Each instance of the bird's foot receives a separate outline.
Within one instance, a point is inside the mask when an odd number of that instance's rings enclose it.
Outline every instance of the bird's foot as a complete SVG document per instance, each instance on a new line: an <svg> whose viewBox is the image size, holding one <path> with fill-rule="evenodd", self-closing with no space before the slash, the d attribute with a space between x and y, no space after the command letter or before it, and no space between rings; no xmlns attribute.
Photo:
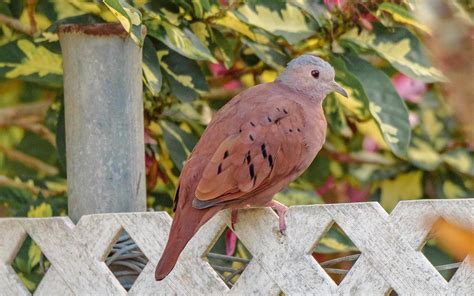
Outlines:
<svg viewBox="0 0 474 296"><path fill-rule="evenodd" d="M282 235L285 235L286 227L285 216L288 210L288 207L277 201L271 200L270 202L265 205L269 207L270 207L276 211L279 218L279 229Z"/></svg>
<svg viewBox="0 0 474 296"><path fill-rule="evenodd" d="M233 232L235 229L234 225L238 222L238 211L237 209L233 209L231 212L231 228Z"/></svg>

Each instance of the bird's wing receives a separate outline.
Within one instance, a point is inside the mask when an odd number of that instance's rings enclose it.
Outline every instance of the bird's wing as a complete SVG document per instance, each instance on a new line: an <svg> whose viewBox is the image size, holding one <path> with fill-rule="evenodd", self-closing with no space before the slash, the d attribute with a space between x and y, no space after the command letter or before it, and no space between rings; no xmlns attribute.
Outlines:
<svg viewBox="0 0 474 296"><path fill-rule="evenodd" d="M229 136L221 143L206 166L197 186L193 205L198 208L204 208L218 204L225 204L248 196L282 180L299 167L305 149L303 138L304 120L302 108L299 104L287 101L281 108L276 107L271 115L260 112L252 112L257 117L243 125L240 132Z"/></svg>

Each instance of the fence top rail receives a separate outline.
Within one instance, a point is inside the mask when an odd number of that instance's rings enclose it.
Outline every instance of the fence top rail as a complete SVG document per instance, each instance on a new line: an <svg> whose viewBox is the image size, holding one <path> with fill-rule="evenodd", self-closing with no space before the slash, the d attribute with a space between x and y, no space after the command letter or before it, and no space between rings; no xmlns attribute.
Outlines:
<svg viewBox="0 0 474 296"><path fill-rule="evenodd" d="M166 212L141 212L85 215L75 224L67 217L35 218L0 218L0 295L25 295L29 294L10 265L28 234L39 246L52 265L36 290L35 295L168 295L172 294L187 295L257 294L265 295L283 293L287 295L384 295L393 289L400 295L460 295L469 294L474 283L473 260L470 255L463 261L450 281L446 281L420 251L426 241L433 224L439 217L474 231L474 199L452 200L425 200L400 202L392 212L388 214L377 202L342 204L332 204L290 207L287 216L287 230L285 235L279 234L277 217L273 211L267 208L245 210L239 211L239 220L235 227L235 233L253 256L235 284L230 289L210 265L206 258L209 251L224 229L230 225L230 213L224 210L206 224L188 244L171 274L161 282L154 281L154 268L164 249L172 219ZM315 246L333 223L337 224L361 252L355 263L339 285L332 280L321 265L310 255ZM139 276L127 292L104 262L112 247L125 229L148 260Z"/></svg>

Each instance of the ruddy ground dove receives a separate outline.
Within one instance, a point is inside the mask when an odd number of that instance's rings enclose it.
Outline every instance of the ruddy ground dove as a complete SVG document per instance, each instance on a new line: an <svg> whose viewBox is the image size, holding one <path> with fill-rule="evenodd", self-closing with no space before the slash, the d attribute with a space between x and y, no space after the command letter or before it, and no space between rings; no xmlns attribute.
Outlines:
<svg viewBox="0 0 474 296"><path fill-rule="evenodd" d="M236 222L236 209L254 206L266 206L274 208L278 213L280 230L284 232L285 226L284 216L287 208L271 198L300 175L309 166L324 143L326 130L326 121L323 113L322 102L326 95L334 91L347 96L343 88L334 81L335 72L331 65L316 56L306 54L292 60L275 82L257 85L238 94L216 113L186 162L181 173L178 187L175 197L175 213L168 241L155 272L155 280L162 280L171 272L185 246L200 227L222 209L232 209L232 223Z"/></svg>

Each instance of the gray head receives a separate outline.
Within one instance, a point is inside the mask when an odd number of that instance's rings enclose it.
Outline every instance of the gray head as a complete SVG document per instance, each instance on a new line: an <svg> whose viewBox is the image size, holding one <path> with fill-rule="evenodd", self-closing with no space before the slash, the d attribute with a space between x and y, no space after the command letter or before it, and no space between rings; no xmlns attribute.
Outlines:
<svg viewBox="0 0 474 296"><path fill-rule="evenodd" d="M318 57L310 54L304 54L294 59L288 63L287 67L277 80L291 88L306 94L316 101L320 102L331 92L335 91L346 97L347 97L346 91L338 84L334 81L335 73L334 69L330 64Z"/></svg>

